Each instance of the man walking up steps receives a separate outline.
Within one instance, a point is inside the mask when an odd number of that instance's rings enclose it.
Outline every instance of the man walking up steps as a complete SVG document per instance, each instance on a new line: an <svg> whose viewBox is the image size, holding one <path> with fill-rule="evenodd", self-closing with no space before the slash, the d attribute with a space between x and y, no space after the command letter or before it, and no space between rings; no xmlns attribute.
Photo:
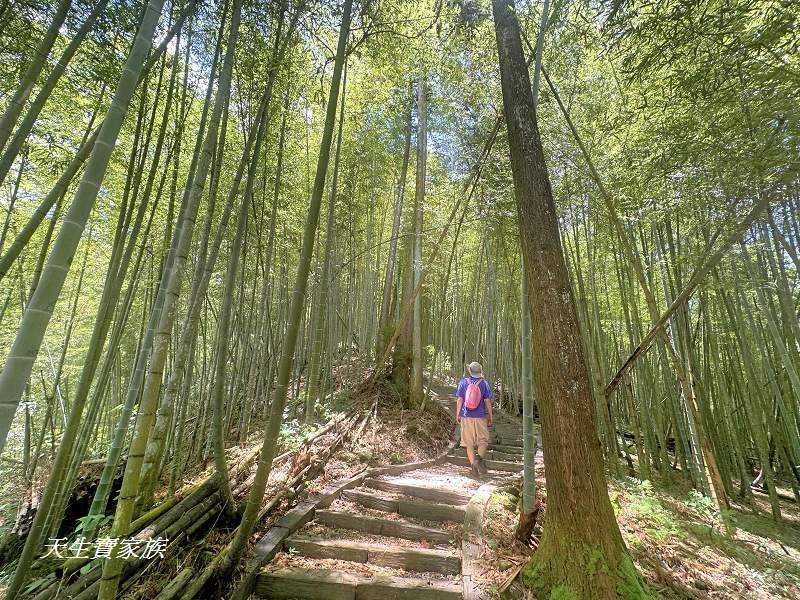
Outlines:
<svg viewBox="0 0 800 600"><path fill-rule="evenodd" d="M492 425L493 420L491 399L492 395L491 389L483 376L482 365L476 362L471 362L468 367L468 375L459 381L456 394L457 400L456 422L460 424L461 434L461 446L465 447L474 477L488 473L484 458L488 447L489 439L488 427Z"/></svg>

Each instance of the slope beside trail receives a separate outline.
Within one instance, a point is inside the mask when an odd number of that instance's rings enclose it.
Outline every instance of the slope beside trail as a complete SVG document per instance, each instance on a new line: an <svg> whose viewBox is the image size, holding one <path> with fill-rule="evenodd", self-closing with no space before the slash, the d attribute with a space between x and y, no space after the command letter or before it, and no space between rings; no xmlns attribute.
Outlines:
<svg viewBox="0 0 800 600"><path fill-rule="evenodd" d="M431 465L429 461L401 473L402 464L392 472L363 478L357 487L343 490L328 507L316 509L309 521L288 535L276 549L277 553L258 575L253 598L320 600L376 600L380 599L437 600L475 599L483 597L471 577L476 571L477 546L471 536L480 535L484 507L492 491L520 474L522 467L522 442L520 421L496 410L487 462L489 473L481 478L472 478L464 449L455 446ZM440 403L454 416L455 406L452 387L433 385L432 389Z"/></svg>

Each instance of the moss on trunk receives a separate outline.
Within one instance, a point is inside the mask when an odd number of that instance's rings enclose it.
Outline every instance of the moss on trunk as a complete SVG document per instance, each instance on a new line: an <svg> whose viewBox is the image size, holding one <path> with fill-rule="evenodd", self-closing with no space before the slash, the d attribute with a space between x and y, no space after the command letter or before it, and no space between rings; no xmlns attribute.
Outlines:
<svg viewBox="0 0 800 600"><path fill-rule="evenodd" d="M539 549L521 574L524 585L535 593L537 598L556 600L586 600L605 599L646 600L654 597L650 592L623 545L605 549L601 546L572 538L559 536L557 540L552 539L554 534L549 535L546 531Z"/></svg>
<svg viewBox="0 0 800 600"><path fill-rule="evenodd" d="M390 379L392 387L402 402L404 407L410 409L416 408L419 405L415 403L411 393L412 389L411 382L412 363L413 359L410 349L396 347L394 354Z"/></svg>

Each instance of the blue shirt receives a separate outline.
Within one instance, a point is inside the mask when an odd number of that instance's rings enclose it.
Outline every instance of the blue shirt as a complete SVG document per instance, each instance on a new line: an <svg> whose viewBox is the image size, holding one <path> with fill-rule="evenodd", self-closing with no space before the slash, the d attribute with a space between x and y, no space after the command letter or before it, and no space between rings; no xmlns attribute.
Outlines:
<svg viewBox="0 0 800 600"><path fill-rule="evenodd" d="M472 410L467 409L465 401L462 405L461 416L469 418L482 418L486 417L486 405L485 400L493 397L491 389L485 379L481 379L479 386L482 397L478 406ZM456 396L464 400L468 384L468 379L470 383L476 383L479 378L468 376L460 379L457 389Z"/></svg>

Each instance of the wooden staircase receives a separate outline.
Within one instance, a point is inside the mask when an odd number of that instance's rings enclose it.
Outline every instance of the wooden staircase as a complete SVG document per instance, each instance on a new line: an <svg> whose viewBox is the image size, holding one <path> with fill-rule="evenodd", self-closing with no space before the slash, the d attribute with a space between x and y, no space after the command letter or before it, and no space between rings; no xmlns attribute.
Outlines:
<svg viewBox="0 0 800 600"><path fill-rule="evenodd" d="M490 473L479 479L471 478L464 450L455 448L440 464L395 475L384 475L365 478L360 487L343 491L329 508L315 510L313 519L284 540L281 551L258 575L254 592L256 598L293 600L475 600L482 597L471 579L478 553L474 540L468 543L464 524L471 498L486 483L499 483L522 469L522 452L517 423L507 417L504 423L496 425L493 438L499 443L491 447L487 462ZM480 515L466 520L480 523Z"/></svg>

